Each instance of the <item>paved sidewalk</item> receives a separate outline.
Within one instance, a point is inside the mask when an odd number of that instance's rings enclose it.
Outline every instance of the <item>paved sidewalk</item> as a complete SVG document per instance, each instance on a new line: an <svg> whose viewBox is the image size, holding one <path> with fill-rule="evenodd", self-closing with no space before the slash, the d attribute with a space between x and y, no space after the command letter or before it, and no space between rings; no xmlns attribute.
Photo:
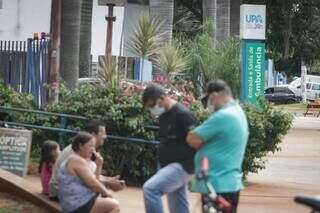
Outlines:
<svg viewBox="0 0 320 213"><path fill-rule="evenodd" d="M249 176L249 184L242 193L240 200L239 213L305 213L310 212L309 209L294 203L293 199L295 195L304 194L320 194L320 119L299 117L295 121L294 127L284 139L282 146L282 151L270 156L266 168L258 174L253 174ZM130 187L123 191L114 195L121 202L121 212L126 213L143 213L144 209L141 189ZM198 194L190 193L191 213L196 213L200 212L200 199ZM32 181L40 188L40 183L37 177L27 177Z"/></svg>

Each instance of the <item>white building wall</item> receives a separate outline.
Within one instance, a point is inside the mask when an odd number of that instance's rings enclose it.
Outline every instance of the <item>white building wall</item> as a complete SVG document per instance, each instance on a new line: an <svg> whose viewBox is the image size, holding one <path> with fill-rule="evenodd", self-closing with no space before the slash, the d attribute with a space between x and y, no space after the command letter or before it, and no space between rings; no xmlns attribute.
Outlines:
<svg viewBox="0 0 320 213"><path fill-rule="evenodd" d="M34 32L50 32L50 27L51 5L51 0L0 0L2 3L2 8L0 8L0 40L15 40L24 41L32 37ZM91 53L93 56L93 61L97 61L98 55L105 55L106 39L106 33L107 23L104 16L108 15L108 10L107 6L98 6L98 0L94 0L93 5L92 32L92 44ZM123 55L121 46L123 46L122 38L122 34L124 19L124 7L114 7L114 16L116 16L116 20L113 24L113 31L112 54L116 56ZM130 16L126 18L130 21ZM132 28L131 23L128 27ZM125 38L129 38L127 34Z"/></svg>
<svg viewBox="0 0 320 213"><path fill-rule="evenodd" d="M106 41L106 37L107 21L105 20L105 16L108 15L108 6L98 6L98 0L94 0L93 5L92 29L92 43L91 52L93 56L93 61L97 61L97 57L100 55L104 55L105 53ZM120 56L121 38L124 15L124 7L114 7L114 16L116 16L116 20L113 24L113 32L112 51L112 55L116 56Z"/></svg>
<svg viewBox="0 0 320 213"><path fill-rule="evenodd" d="M2 0L2 9L0 9L0 40L19 40L23 41L29 38L33 37L33 32L49 32L50 30L51 0Z"/></svg>

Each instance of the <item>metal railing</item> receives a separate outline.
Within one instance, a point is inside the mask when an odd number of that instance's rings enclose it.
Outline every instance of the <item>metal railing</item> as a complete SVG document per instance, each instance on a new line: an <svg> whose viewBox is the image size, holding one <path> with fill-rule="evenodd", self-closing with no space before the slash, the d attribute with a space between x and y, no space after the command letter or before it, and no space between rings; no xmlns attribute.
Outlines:
<svg viewBox="0 0 320 213"><path fill-rule="evenodd" d="M67 125L68 119L73 120L84 121L88 121L89 119L85 117L66 114L55 113L36 110L25 109L19 108L6 107L0 106L0 112L11 113L20 112L37 114L43 116L60 117L60 127L43 126L31 124L15 122L7 121L0 120L0 124L9 127L23 127L29 129L38 129L59 132L59 143L62 148L64 147L63 135L67 134L74 134L79 131L72 129L67 129ZM152 144L156 145L159 144L159 141L153 140L147 140L138 138L130 137L118 136L110 134L107 136L108 140L114 141L131 142L143 143L148 144ZM144 128L148 129L153 131L158 130L158 126L146 125Z"/></svg>

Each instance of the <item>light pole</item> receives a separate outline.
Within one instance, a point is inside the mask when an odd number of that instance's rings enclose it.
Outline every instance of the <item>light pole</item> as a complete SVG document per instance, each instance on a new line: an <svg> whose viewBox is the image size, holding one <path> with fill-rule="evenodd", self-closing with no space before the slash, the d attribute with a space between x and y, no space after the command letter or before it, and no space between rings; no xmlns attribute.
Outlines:
<svg viewBox="0 0 320 213"><path fill-rule="evenodd" d="M98 5L101 6L107 6L108 8L108 16L105 17L107 22L106 44L105 53L105 58L108 65L111 61L112 55L112 42L113 22L117 21L116 20L116 18L113 14L115 5L116 6L123 6L126 4L127 0L98 0Z"/></svg>
<svg viewBox="0 0 320 213"><path fill-rule="evenodd" d="M306 94L306 81L307 69L305 65L303 59L301 62L301 94L303 103L306 103L307 99Z"/></svg>

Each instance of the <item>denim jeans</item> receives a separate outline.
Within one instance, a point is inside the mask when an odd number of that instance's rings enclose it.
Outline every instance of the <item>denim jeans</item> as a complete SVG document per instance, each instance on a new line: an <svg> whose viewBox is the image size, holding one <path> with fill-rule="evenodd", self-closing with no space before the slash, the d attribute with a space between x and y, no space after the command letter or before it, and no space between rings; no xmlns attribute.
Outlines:
<svg viewBox="0 0 320 213"><path fill-rule="evenodd" d="M146 213L164 213L161 197L167 194L170 213L189 213L189 205L187 195L187 183L192 179L192 175L188 174L183 168L181 164L177 163L172 163L162 168L144 184L143 188L144 196L145 207Z"/></svg>

